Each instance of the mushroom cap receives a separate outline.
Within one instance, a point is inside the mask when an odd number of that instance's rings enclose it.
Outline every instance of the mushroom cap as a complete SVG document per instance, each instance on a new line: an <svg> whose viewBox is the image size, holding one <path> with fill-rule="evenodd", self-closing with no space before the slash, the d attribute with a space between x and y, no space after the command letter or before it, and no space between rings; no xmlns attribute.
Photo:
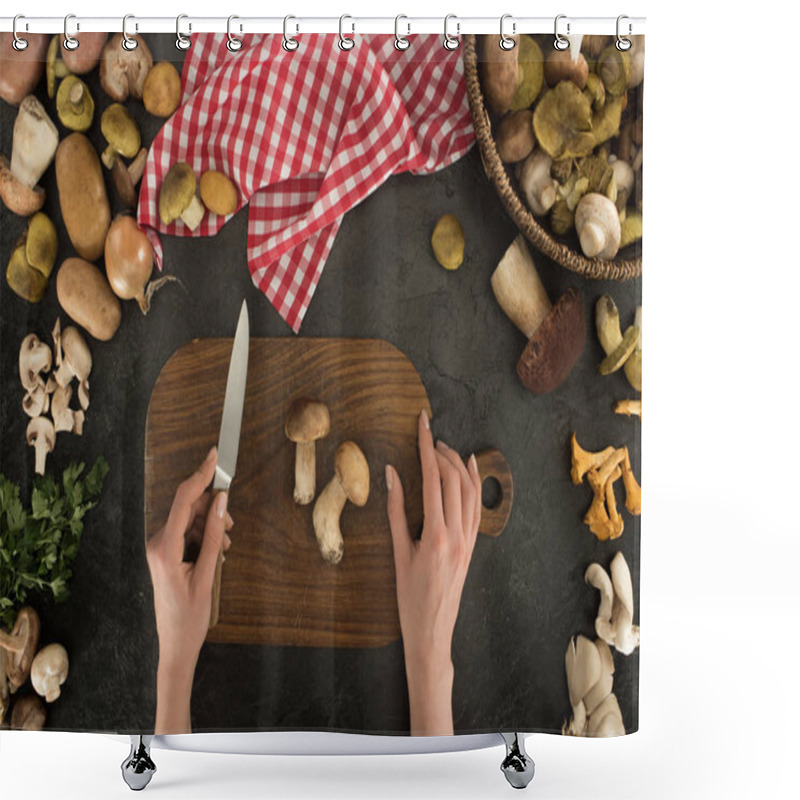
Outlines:
<svg viewBox="0 0 800 800"><path fill-rule="evenodd" d="M73 326L68 326L61 332L61 346L64 359L70 363L72 371L79 381L84 381L90 373L92 368L92 356L85 339L77 328Z"/></svg>
<svg viewBox="0 0 800 800"><path fill-rule="evenodd" d="M104 110L101 119L101 130L108 143L126 158L132 158L136 156L141 146L141 136L137 123L127 108L119 103L113 103Z"/></svg>
<svg viewBox="0 0 800 800"><path fill-rule="evenodd" d="M141 99L145 80L153 64L152 54L143 38L137 37L137 47L129 51L122 47L123 33L116 33L105 45L101 53L99 73L102 86L111 99L117 102L124 102L130 93L135 99Z"/></svg>
<svg viewBox="0 0 800 800"><path fill-rule="evenodd" d="M144 82L142 99L146 110L152 115L164 118L170 117L180 104L181 92L181 82L179 73L172 63L168 61L163 61L154 65L148 74Z"/></svg>
<svg viewBox="0 0 800 800"><path fill-rule="evenodd" d="M611 259L616 255L619 248L621 239L621 229L618 212L614 203L607 197L597 192L590 192L582 197L575 210L575 226L583 252L588 258Z"/></svg>
<svg viewBox="0 0 800 800"><path fill-rule="evenodd" d="M368 500L370 479L368 464L364 455L360 448L353 441L345 441L337 448L335 456L335 472L350 502L357 506L364 506Z"/></svg>
<svg viewBox="0 0 800 800"><path fill-rule="evenodd" d="M83 32L75 34L80 46L74 50L65 49L63 39L60 43L60 52L62 60L69 71L76 75L81 75L90 72L98 64L104 46L108 37L108 32Z"/></svg>
<svg viewBox="0 0 800 800"><path fill-rule="evenodd" d="M15 177L11 170L9 160L4 156L0 154L0 197L5 205L11 212L24 217L30 216L38 211L43 207L45 199L45 192L41 187L37 186L30 188L26 186Z"/></svg>
<svg viewBox="0 0 800 800"><path fill-rule="evenodd" d="M33 694L29 694L19 698L15 701L10 720L10 728L20 730L41 731L44 727L46 719L46 711L44 705L39 697Z"/></svg>
<svg viewBox="0 0 800 800"><path fill-rule="evenodd" d="M29 333L23 340L20 347L19 360L19 370L21 383L25 389L33 392L40 380L40 373L50 369L52 361L52 353L49 346L41 341L34 333Z"/></svg>
<svg viewBox="0 0 800 800"><path fill-rule="evenodd" d="M60 687L66 680L69 669L69 663L67 651L61 644L53 643L43 648L36 654L31 666L31 680L34 690L50 704L60 697Z"/></svg>
<svg viewBox="0 0 800 800"><path fill-rule="evenodd" d="M24 606L18 613L11 635L23 638L23 649L18 652L7 652L7 676L13 692L27 680L36 651L40 633L40 620L36 611L31 606Z"/></svg>
<svg viewBox="0 0 800 800"><path fill-rule="evenodd" d="M534 333L517 364L517 374L524 385L535 394L545 394L557 388L567 377L583 350L586 333L583 302L578 290L571 286L553 306L549 314Z"/></svg>
<svg viewBox="0 0 800 800"><path fill-rule="evenodd" d="M50 42L50 36L46 34L25 33L28 45L24 50L18 51L13 46L13 35L10 30L0 34L0 61L3 65L0 69L0 97L6 102L14 106L19 105L23 98L35 89L44 71L46 53Z"/></svg>
<svg viewBox="0 0 800 800"><path fill-rule="evenodd" d="M201 175L200 186L200 193L203 203L212 213L222 216L227 216L235 212L238 201L238 197L236 188L232 181L223 173L215 170L210 170Z"/></svg>
<svg viewBox="0 0 800 800"><path fill-rule="evenodd" d="M553 87L563 80L571 80L581 91L585 88L589 71L589 65L583 53L578 53L577 58L573 58L574 54L571 48L562 51L552 50L548 55L544 64L544 78L548 87Z"/></svg>
<svg viewBox="0 0 800 800"><path fill-rule="evenodd" d="M38 439L43 436L48 445L48 451L52 452L55 442L55 429L52 421L46 417L40 416L30 420L26 432L27 444L33 446Z"/></svg>
<svg viewBox="0 0 800 800"><path fill-rule="evenodd" d="M555 87L544 92L536 106L533 116L533 126L536 138L540 145L553 159L574 158L589 155L597 144L593 132L591 102L572 81L561 81Z"/></svg>
<svg viewBox="0 0 800 800"><path fill-rule="evenodd" d="M298 443L315 441L328 435L330 428L330 419L328 407L322 402L308 398L298 398L291 403L285 425L286 436L292 441Z"/></svg>
<svg viewBox="0 0 800 800"><path fill-rule="evenodd" d="M164 179L161 188L159 198L159 212L161 220L166 226L177 220L190 203L195 195L197 180L192 168L187 162L176 162L170 169Z"/></svg>
<svg viewBox="0 0 800 800"><path fill-rule="evenodd" d="M63 125L73 131L86 132L90 127L93 119L95 107L93 99L86 84L77 75L68 75L61 81L56 96L56 102L58 117Z"/></svg>

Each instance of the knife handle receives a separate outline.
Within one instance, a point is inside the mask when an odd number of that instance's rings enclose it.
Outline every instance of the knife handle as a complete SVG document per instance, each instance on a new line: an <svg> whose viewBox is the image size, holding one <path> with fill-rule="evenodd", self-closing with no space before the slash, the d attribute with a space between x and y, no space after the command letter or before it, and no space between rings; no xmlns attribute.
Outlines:
<svg viewBox="0 0 800 800"><path fill-rule="evenodd" d="M212 590L212 599L209 629L214 627L217 623L219 618L221 579L221 575L223 559L223 552L221 548L219 553L216 565Z"/></svg>

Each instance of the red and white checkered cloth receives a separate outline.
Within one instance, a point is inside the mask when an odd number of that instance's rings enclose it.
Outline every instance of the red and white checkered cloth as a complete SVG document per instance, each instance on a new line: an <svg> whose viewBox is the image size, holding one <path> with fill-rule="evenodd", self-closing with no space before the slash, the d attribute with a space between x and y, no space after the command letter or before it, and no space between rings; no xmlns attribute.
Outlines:
<svg viewBox="0 0 800 800"><path fill-rule="evenodd" d="M359 35L354 50L340 51L337 35L302 35L297 52L284 51L280 35L247 35L238 54L227 51L225 35L195 34L183 68L183 104L157 135L150 151L140 193L138 219L152 240L159 268L164 257L156 231L183 236L193 235L181 221L164 227L158 215L158 191L164 176L173 163L186 160L198 175L212 168L231 177L238 190L240 207L249 202L247 258L252 278L295 332L299 330L344 213L372 193L392 174L408 171L418 174L431 173L450 165L467 152L475 140L464 85L461 52L445 50L439 36L415 36L408 51L397 51L392 35ZM216 234L227 219L207 213L194 235L206 236Z"/></svg>

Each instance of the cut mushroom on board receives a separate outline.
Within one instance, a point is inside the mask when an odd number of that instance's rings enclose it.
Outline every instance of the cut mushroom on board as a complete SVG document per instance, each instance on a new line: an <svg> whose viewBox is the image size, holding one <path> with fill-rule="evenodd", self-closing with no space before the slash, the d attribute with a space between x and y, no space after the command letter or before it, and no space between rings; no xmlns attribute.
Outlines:
<svg viewBox="0 0 800 800"><path fill-rule="evenodd" d="M40 377L39 381L34 389L26 393L23 399L22 404L23 409L29 417L34 418L47 413L50 405L50 396L46 390L46 385Z"/></svg>
<svg viewBox="0 0 800 800"><path fill-rule="evenodd" d="M58 144L58 131L38 99L29 94L21 103L14 126L12 145L12 154L10 164L5 156L0 156L0 196L9 210L18 215L27 217L40 210L44 203L45 193L38 183L42 175L53 160Z"/></svg>
<svg viewBox="0 0 800 800"><path fill-rule="evenodd" d="M60 345L62 352L62 362L55 374L55 380L59 386L64 387L68 385L75 376L80 384L87 380L92 368L92 355L84 338L76 326L68 326L60 334Z"/></svg>
<svg viewBox="0 0 800 800"><path fill-rule="evenodd" d="M178 162L171 167L164 179L159 193L159 213L161 220L165 225L169 225L179 218L193 231L197 228L205 212L205 208L196 194L197 183L195 174L190 165L184 162Z"/></svg>
<svg viewBox="0 0 800 800"><path fill-rule="evenodd" d="M342 561L344 542L340 526L340 516L348 500L355 505L361 507L365 505L368 499L370 482L369 469L365 456L359 447L353 441L345 441L337 448L335 456L335 475L319 496L313 509L313 525L317 541L324 560L333 565Z"/></svg>
<svg viewBox="0 0 800 800"><path fill-rule="evenodd" d="M6 672L9 690L13 694L25 683L30 673L31 666L39 640L40 630L40 621L37 613L31 606L25 606L18 612L13 629L9 634L0 628L0 647L6 651Z"/></svg>
<svg viewBox="0 0 800 800"><path fill-rule="evenodd" d="M66 680L69 669L69 663L67 651L61 644L54 643L46 646L37 653L32 662L30 675L32 685L37 694L44 698L47 703L53 703L60 695L62 686Z"/></svg>
<svg viewBox="0 0 800 800"><path fill-rule="evenodd" d="M328 435L330 428L330 416L327 406L322 402L308 398L297 398L290 406L285 425L285 432L288 439L296 444L294 501L300 505L308 505L313 500L316 493L316 441Z"/></svg>
<svg viewBox="0 0 800 800"><path fill-rule="evenodd" d="M72 395L72 387L69 385L57 387L52 396L51 407L51 414L55 432L73 432L75 425L74 413L69 405Z"/></svg>
<svg viewBox="0 0 800 800"><path fill-rule="evenodd" d="M601 565L594 563L587 568L584 580L600 592L600 603L595 624L596 633L601 639L624 655L629 655L639 644L640 634L638 626L633 625L633 615L634 611L632 581L629 568L623 554L619 551L612 560L609 575Z"/></svg>
<svg viewBox="0 0 800 800"><path fill-rule="evenodd" d="M527 345L517 364L517 374L524 385L534 394L545 394L555 389L566 379L582 352L585 340L585 326L582 300L579 292L571 286L552 306L542 283L523 236L519 234L506 251L491 278L492 289L502 309L526 337Z"/></svg>
<svg viewBox="0 0 800 800"><path fill-rule="evenodd" d="M40 475L44 475L47 454L53 451L56 437L55 429L52 421L48 417L40 416L30 420L26 432L27 444L35 448L35 472Z"/></svg>

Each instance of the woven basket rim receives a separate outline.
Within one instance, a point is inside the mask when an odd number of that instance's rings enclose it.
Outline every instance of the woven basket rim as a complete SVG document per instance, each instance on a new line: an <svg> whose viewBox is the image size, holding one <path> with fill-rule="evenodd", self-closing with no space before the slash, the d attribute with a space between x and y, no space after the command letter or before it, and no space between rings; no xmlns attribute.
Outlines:
<svg viewBox="0 0 800 800"><path fill-rule="evenodd" d="M519 196L498 153L491 131L491 125L480 84L477 54L477 40L475 34L468 34L464 36L463 54L466 89L478 146L486 175L494 186L506 210L518 228L537 249L562 266L584 277L596 279L627 280L642 275L642 258L605 260L587 258L556 238L537 221Z"/></svg>

